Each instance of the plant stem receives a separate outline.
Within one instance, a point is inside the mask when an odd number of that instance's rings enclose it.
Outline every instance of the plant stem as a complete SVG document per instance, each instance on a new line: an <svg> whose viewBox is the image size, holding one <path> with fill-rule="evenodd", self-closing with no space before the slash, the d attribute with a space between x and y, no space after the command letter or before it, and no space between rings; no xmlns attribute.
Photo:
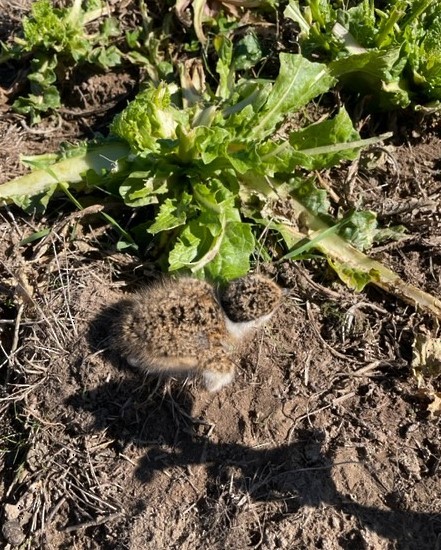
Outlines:
<svg viewBox="0 0 441 550"><path fill-rule="evenodd" d="M316 241L315 247L331 260L345 265L353 269L364 273L370 276L370 282L389 293L393 294L413 306L441 319L441 300L404 281L396 273L379 262L371 258L354 247L333 231L326 233L331 227L313 214L294 198L291 198L296 218L301 217L303 223L308 227L311 233L307 236L312 240L318 235L321 237ZM298 237L298 231L286 224L284 228L288 232L292 232L294 237Z"/></svg>
<svg viewBox="0 0 441 550"><path fill-rule="evenodd" d="M71 185L83 187L84 175L89 169L100 175L104 171L111 171L119 159L126 157L129 153L129 146L123 142L111 141L99 146L91 146L80 155L65 159L20 177L14 179L0 186L0 203L7 204L14 202L14 197L33 196L45 193L55 184L66 182Z"/></svg>

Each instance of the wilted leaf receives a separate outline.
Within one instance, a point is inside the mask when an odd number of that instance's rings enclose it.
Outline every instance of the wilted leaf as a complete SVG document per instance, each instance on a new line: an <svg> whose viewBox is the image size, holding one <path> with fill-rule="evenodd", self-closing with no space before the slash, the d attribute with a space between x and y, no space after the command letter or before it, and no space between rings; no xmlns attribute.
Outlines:
<svg viewBox="0 0 441 550"><path fill-rule="evenodd" d="M414 375L418 382L419 387L426 381L431 378L435 378L441 375L441 338L433 338L429 335L420 333L415 336L413 347L412 367Z"/></svg>
<svg viewBox="0 0 441 550"><path fill-rule="evenodd" d="M364 271L328 258L328 262L343 282L350 288L358 292L361 292L367 284L375 281L379 279L379 273L374 270Z"/></svg>

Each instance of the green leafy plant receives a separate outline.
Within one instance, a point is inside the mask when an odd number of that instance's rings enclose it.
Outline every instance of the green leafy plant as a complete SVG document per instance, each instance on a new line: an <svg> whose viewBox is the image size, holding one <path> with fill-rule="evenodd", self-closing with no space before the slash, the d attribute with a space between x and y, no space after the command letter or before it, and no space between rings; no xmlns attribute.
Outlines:
<svg viewBox="0 0 441 550"><path fill-rule="evenodd" d="M31 15L23 19L22 37L16 36L12 45L1 44L0 63L12 59L30 59L30 70L27 77L30 85L30 94L15 101L13 107L17 112L29 115L32 123L40 122L41 113L58 108L61 103L58 83L63 80L69 68L84 63L92 64L102 68L113 67L121 63L121 51L111 42L120 32L118 23L115 18L108 17L103 21L98 32L89 35L86 31L87 24L103 15L104 11L100 1L87 1L83 10L81 0L74 0L70 8L54 8L50 0L38 0L31 5Z"/></svg>
<svg viewBox="0 0 441 550"><path fill-rule="evenodd" d="M441 0L392 0L386 3L373 0L364 0L349 9L344 2L331 2L327 0L290 0L284 15L300 25L300 39L303 54L308 57L320 55L328 62L332 73L346 88L372 98L371 104L381 109L395 109L415 105L427 105L441 100Z"/></svg>
<svg viewBox="0 0 441 550"><path fill-rule="evenodd" d="M120 247L148 246L149 254L168 272L185 272L219 281L235 278L248 272L252 255L272 256L257 239L263 231L277 235L281 242L280 255L300 257L312 249L320 250L343 281L357 290L372 282L441 317L441 305L437 300L404 283L398 276L351 245L347 239L366 249L379 234L374 213L348 213L338 221L330 218L328 197L305 172L330 167L345 159L355 159L363 146L377 142L377 138L361 140L344 108L330 118L283 133L283 123L315 97L328 91L335 81L325 65L308 61L300 55L280 54L280 73L274 82L262 79L237 78L234 69L235 50L226 38L217 39L219 84L215 93L202 86L203 80L181 71L181 85L163 83L148 86L112 121L110 138L65 151L63 156L31 159L37 170L0 187L0 200L14 203L28 210L45 207L55 191L65 191L81 207L80 199L73 198L72 193L102 191L144 215L137 225L121 236Z"/></svg>

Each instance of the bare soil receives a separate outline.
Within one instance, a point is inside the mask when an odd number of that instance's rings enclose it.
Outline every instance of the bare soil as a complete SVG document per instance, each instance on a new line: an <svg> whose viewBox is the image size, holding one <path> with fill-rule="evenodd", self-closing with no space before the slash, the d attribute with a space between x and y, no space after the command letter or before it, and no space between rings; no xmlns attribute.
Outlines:
<svg viewBox="0 0 441 550"><path fill-rule="evenodd" d="M441 548L441 415L428 410L430 392L441 391L441 380L426 380L422 391L411 371L412 345L417 332L440 337L438 324L418 311L371 287L359 295L344 288L321 260L258 266L288 290L286 299L273 319L237 358L237 375L233 384L216 394L209 394L193 381L162 381L141 375L108 349L109 307L135 288L158 276L147 260L117 253L112 232L92 213L80 214L60 198L43 217L29 217L12 207L0 209L0 453L1 546L7 548L150 550L173 549L300 549L433 550ZM320 175L334 192L337 207L363 206L378 213L382 224L403 224L408 231L403 239L376 246L369 253L397 271L406 280L441 298L441 125L438 117L421 118L411 115L381 122L395 131L394 143L365 152L356 163ZM67 109L57 123L37 134L10 110L9 100L0 106L1 180L6 181L22 171L18 154L56 150L61 141L88 138L93 127L107 123L103 113L136 90L139 76L129 71L87 76L87 84L74 82L71 97L85 101ZM21 245L25 238L48 226L52 230L45 238Z"/></svg>

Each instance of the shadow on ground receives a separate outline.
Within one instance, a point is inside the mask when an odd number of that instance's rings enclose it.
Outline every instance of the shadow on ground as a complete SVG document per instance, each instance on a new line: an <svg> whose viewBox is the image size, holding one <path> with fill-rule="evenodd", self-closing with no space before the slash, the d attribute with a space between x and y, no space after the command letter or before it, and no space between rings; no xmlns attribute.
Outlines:
<svg viewBox="0 0 441 550"><path fill-rule="evenodd" d="M120 383L106 383L96 389L73 396L68 401L68 405L78 411L82 409L91 412L95 419L94 425L84 429L106 430L109 438L114 439L122 452L129 443L146 449L146 453L139 462L135 474L140 481L148 485L158 471L179 467L183 468L194 465L205 465L207 469L207 494L216 499L216 491L233 481L233 489L240 493L246 493L252 501L285 500L287 513L297 513L302 506L316 507L323 504L356 517L361 528L367 528L388 539L396 541L400 548L419 549L436 548L436 541L441 539L441 515L397 509L383 510L358 504L336 490L331 476L333 464L321 451L323 434L312 430L297 434L300 440L270 449L253 449L239 443L215 443L207 436L201 436L196 433L203 421L192 417L193 400L189 392L183 389L171 390L163 395L153 391L143 403L139 400L144 395L138 378ZM237 473L231 477L231 468Z"/></svg>
<svg viewBox="0 0 441 550"><path fill-rule="evenodd" d="M334 468L346 466L335 464L322 451L325 434L314 429L295 432L297 441L272 448L251 448L238 442L214 441L210 434L210 427L205 420L194 416L194 398L184 384L170 385L168 391L163 391L148 381L143 385L141 373L131 371L131 375L125 374L121 379L105 383L93 390L79 392L68 399L66 404L79 414L84 410L91 421L91 426L78 422L72 428L79 435L88 434L92 431L105 431L109 439L113 440L116 453L123 453L128 446L134 445L146 451L136 466L135 477L147 486L159 471L183 469L196 465L205 465L207 477L205 491L200 500L208 499L212 502L220 498L227 485L233 494L244 495L251 501L258 502L284 501L285 514L296 514L304 507L330 506L342 513L356 518L360 529L366 528L395 543L394 547L412 550L431 550L439 547L441 539L441 514L423 513L401 508L398 496L391 493L384 496L386 509L366 506L337 491L332 475ZM125 304L121 301L102 311L91 325L88 337L90 348L97 350L107 346L110 326L117 320L119 309ZM104 358L118 370L127 369L126 363L110 351L104 351ZM353 548L354 542L343 540L341 548ZM378 471L382 464L375 464L371 468Z"/></svg>

